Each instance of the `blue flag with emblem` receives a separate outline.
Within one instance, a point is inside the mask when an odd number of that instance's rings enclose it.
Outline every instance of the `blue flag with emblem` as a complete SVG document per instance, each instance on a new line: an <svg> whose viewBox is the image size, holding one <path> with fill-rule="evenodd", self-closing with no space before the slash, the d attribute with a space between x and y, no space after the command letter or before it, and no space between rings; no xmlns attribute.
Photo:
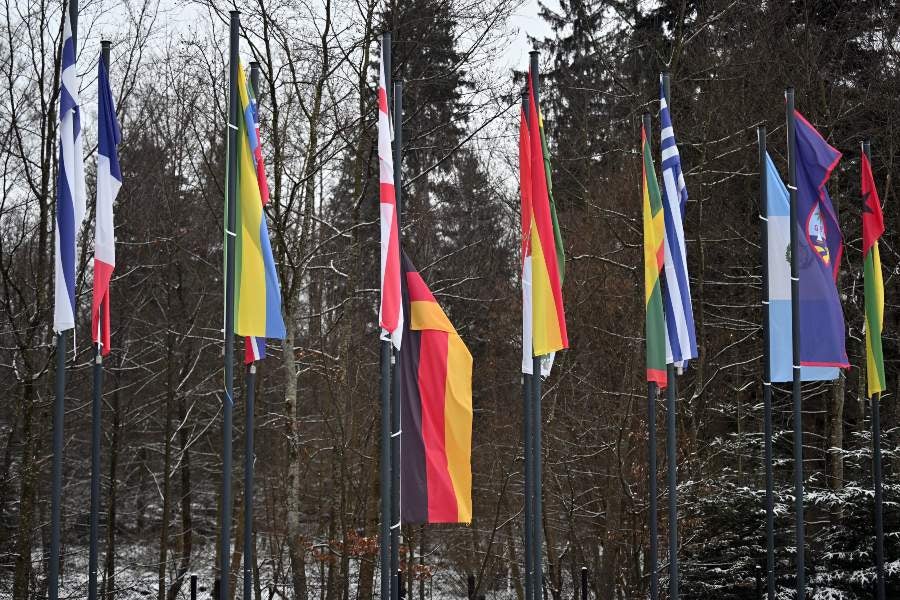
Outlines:
<svg viewBox="0 0 900 600"><path fill-rule="evenodd" d="M769 355L772 382L792 382L791 295L790 266L790 214L789 193L768 153L766 157L767 207L767 217L768 307L770 328ZM834 367L801 366L801 380L806 381L831 380L838 378L839 369ZM805 321L801 318L801 324Z"/></svg>
<svg viewBox="0 0 900 600"><path fill-rule="evenodd" d="M664 187L663 207L665 228L664 241L664 258L665 278L663 294L666 329L666 362L680 368L685 367L688 360L697 357L697 347L686 255L683 221L685 206L688 196L668 105L661 76L660 82L661 164Z"/></svg>
<svg viewBox="0 0 900 600"><path fill-rule="evenodd" d="M797 206L799 286L801 349L801 366L849 368L845 345L846 332L843 312L836 283L843 251L842 234L829 196L825 187L831 173L841 158L841 153L827 143L808 121L795 111Z"/></svg>

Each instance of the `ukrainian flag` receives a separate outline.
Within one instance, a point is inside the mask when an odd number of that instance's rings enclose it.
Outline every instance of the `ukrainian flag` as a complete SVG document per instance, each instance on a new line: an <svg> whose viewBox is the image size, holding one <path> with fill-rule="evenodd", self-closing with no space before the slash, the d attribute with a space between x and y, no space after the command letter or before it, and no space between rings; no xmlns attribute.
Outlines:
<svg viewBox="0 0 900 600"><path fill-rule="evenodd" d="M253 106L248 89L246 77L238 77L238 97L241 116L238 120L237 165L237 174L235 266L235 335L282 339L286 336L281 310L280 287L271 248L263 206L263 200L257 175L256 157L253 152L259 145Z"/></svg>

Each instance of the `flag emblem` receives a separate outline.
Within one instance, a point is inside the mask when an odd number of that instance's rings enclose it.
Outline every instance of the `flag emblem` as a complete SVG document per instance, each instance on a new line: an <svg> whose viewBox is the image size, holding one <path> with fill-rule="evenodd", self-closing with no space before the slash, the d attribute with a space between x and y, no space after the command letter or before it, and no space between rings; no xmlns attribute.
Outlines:
<svg viewBox="0 0 900 600"><path fill-rule="evenodd" d="M827 243L827 229L822 217L819 203L816 203L808 217L806 229L808 242L815 251L816 256L828 267L830 263L830 252Z"/></svg>

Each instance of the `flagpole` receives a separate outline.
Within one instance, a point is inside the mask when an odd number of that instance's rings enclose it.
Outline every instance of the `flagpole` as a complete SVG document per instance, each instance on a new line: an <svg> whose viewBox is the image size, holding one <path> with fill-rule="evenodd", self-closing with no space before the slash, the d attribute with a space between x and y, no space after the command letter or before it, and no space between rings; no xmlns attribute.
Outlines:
<svg viewBox="0 0 900 600"><path fill-rule="evenodd" d="M61 523L62 453L63 455L63 435L65 406L66 364L65 350L67 342L67 329L56 333L56 358L55 399L53 417L53 437L52 442L53 450L51 492L51 542L48 579L48 600L58 600ZM77 58L77 34L78 0L70 0L68 16L71 25L73 49Z"/></svg>
<svg viewBox="0 0 900 600"><path fill-rule="evenodd" d="M391 469L391 554L390 558L392 599L398 600L400 596L399 561L399 548L401 541L401 509L400 498L401 476L401 381L399 370L401 357L398 349L393 350L395 375L392 379L391 410ZM394 153L393 170L397 213L396 217L399 241L402 249L402 227L403 209L402 186L402 154L403 82L399 80L393 83L393 99Z"/></svg>
<svg viewBox="0 0 900 600"><path fill-rule="evenodd" d="M676 372L674 364L667 364L667 442L666 446L667 458L668 509L669 529L669 580L670 599L677 600L679 593L678 588L679 582L677 549L678 545L677 496L677 432L676 428L677 386ZM662 77L665 101L667 105L671 107L668 73L663 73ZM648 144L650 138L648 128Z"/></svg>
<svg viewBox="0 0 900 600"><path fill-rule="evenodd" d="M766 128L762 126L757 129L758 136L760 175L760 201L762 289L763 323L763 362L764 428L765 498L766 522L766 552L767 596L768 600L775 600L774 525L774 490L772 435L772 397L770 343L768 250L768 177L766 157Z"/></svg>
<svg viewBox="0 0 900 600"><path fill-rule="evenodd" d="M232 508L232 440L233 418L234 340L235 245L235 219L237 184L237 130L238 108L237 87L239 52L239 11L230 11L230 64L228 134L226 221L226 243L225 248L226 266L225 329L224 375L225 379L225 400L223 404L223 435L222 514L220 546L220 599L229 599Z"/></svg>
<svg viewBox="0 0 900 600"><path fill-rule="evenodd" d="M385 340L382 334L381 344L381 425L380 448L380 489L381 495L380 516L381 520L380 533L380 599L385 600L391 597L391 572L390 568L391 530L391 382L391 366L394 359L390 337ZM385 79L385 92L389 99L391 92L391 32L383 32L382 43Z"/></svg>
<svg viewBox="0 0 900 600"><path fill-rule="evenodd" d="M797 258L798 236L796 170L796 136L794 112L794 87L789 87L786 91L786 100L788 139L788 148L790 211L791 284L792 334L792 391L794 432L793 436L794 450L795 522L796 563L796 595L798 599L805 599L805 533L804 510L802 406L800 354L799 266Z"/></svg>
<svg viewBox="0 0 900 600"><path fill-rule="evenodd" d="M243 565L243 598L252 598L254 544L253 531L253 519L255 460L255 443L254 439L255 421L255 385L257 367L255 362L246 366L245 421L244 482ZM254 61L250 63L250 83L256 98L257 112L259 108L259 63Z"/></svg>
<svg viewBox="0 0 900 600"><path fill-rule="evenodd" d="M257 367L255 362L247 365L245 383L246 387L245 408L245 444L244 467L244 498L243 583L243 598L249 599L252 597L254 541L253 536L254 463L255 459L254 434L255 385Z"/></svg>
<svg viewBox="0 0 900 600"><path fill-rule="evenodd" d="M658 385L654 382L648 382L648 490L650 506L649 522L650 534L650 600L657 600L659 588L658 549L657 478L656 419L656 401L658 393ZM643 118L643 125L646 136L647 143L651 145L651 118L649 113L644 113Z"/></svg>
<svg viewBox="0 0 900 600"><path fill-rule="evenodd" d="M532 462L533 462L532 437L533 426L531 409L532 383L533 376L523 372L523 454L524 462L523 466L524 478L524 523L525 583L525 600L533 600L534 596L533 588L534 574L534 542L533 538L534 530L534 488ZM522 105L526 123L529 117L529 95L527 85L522 92ZM524 291L525 283L523 279L522 283Z"/></svg>
<svg viewBox="0 0 900 600"><path fill-rule="evenodd" d="M884 568L884 543L883 520L883 480L881 446L880 402L881 393L877 392L871 397L872 410L873 458L874 510L876 572L875 588L876 600L885 600ZM871 166L871 154L870 141L866 139L863 143L863 151Z"/></svg>
<svg viewBox="0 0 900 600"><path fill-rule="evenodd" d="M94 347L93 382L92 413L92 441L90 519L89 554L89 583L88 596L89 600L96 600L97 596L99 510L100 496L100 470L101 422L102 412L101 407L103 379L103 362L101 348L103 318L102 320L103 309L101 304L99 313L97 337L98 342ZM102 68L108 72L111 42L103 40L101 44L101 56Z"/></svg>
<svg viewBox="0 0 900 600"><path fill-rule="evenodd" d="M533 492L534 513L533 518L533 537L532 542L534 555L533 562L533 592L535 600L541 600L543 587L542 550L542 435L541 383L542 384L541 356L534 356L532 367L532 410L533 442L532 448ZM530 68L532 76L533 99L537 112L537 118L541 120L540 100L539 52L533 49L530 53Z"/></svg>

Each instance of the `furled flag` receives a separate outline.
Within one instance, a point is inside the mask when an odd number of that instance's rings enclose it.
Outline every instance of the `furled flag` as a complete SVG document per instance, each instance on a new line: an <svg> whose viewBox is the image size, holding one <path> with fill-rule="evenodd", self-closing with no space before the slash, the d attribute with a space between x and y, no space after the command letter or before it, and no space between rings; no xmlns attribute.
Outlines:
<svg viewBox="0 0 900 600"><path fill-rule="evenodd" d="M60 97L60 132L55 245L55 292L54 331L58 332L74 328L76 307L75 290L76 238L84 218L86 202L84 175L83 150L75 47L70 23L65 20L62 53L62 67Z"/></svg>
<svg viewBox="0 0 900 600"><path fill-rule="evenodd" d="M244 117L249 132L250 130L250 144L262 205L267 205L269 201L269 192L261 146L258 107L255 91L252 85L248 85L250 105L249 115L245 110ZM266 357L266 341L264 337L247 336L245 340L245 364L250 364ZM252 116L252 126L251 128L250 116Z"/></svg>
<svg viewBox="0 0 900 600"><path fill-rule="evenodd" d="M378 97L378 150L380 181L380 270L381 292L379 316L383 339L391 339L396 348L400 349L403 329L403 318L401 295L400 256L398 218L393 172L394 168L391 150L391 124L389 113L383 51L383 47L379 72Z"/></svg>
<svg viewBox="0 0 900 600"><path fill-rule="evenodd" d="M664 236L665 228L662 203L646 127L642 126L641 139L643 161L642 176L644 259L645 303L646 317L646 363L647 381L656 383L661 390L667 386L667 377L665 343L665 321L660 280L660 274L664 265Z"/></svg>
<svg viewBox="0 0 900 600"><path fill-rule="evenodd" d="M470 523L472 518L471 484L472 388L472 358L464 343L407 256L402 252L403 302L408 321L404 326L400 363L402 413L401 500L403 521L409 523Z"/></svg>
<svg viewBox="0 0 900 600"><path fill-rule="evenodd" d="M565 264L561 233L558 225L552 193L548 155L541 114L535 96L532 74L529 73L528 112L524 121L527 126L527 135L520 134L520 173L524 178L520 184L531 189L523 193L523 239L528 238L527 244L523 244L523 312L523 372L532 373L532 357L547 356L568 347L568 341L562 292ZM523 157L529 163L526 171L521 171ZM527 291L530 291L530 311L527 310ZM522 142L528 144L527 152L522 155ZM542 371L548 367L549 359L542 367ZM526 195L530 211L525 207ZM526 342L530 334L530 348Z"/></svg>
<svg viewBox="0 0 900 600"><path fill-rule="evenodd" d="M792 382L792 328L790 262L790 205L789 194L770 156L766 154L767 219L768 305L770 331L769 342L769 354L771 382ZM840 375L837 367L801 366L801 380L806 381L834 380Z"/></svg>
<svg viewBox="0 0 900 600"><path fill-rule="evenodd" d="M116 117L113 97L110 87L107 67L101 59L98 68L98 119L99 123L98 142L96 217L95 230L94 281L92 312L92 341L101 345L101 354L105 356L110 353L110 297L109 290L112 273L115 265L115 249L113 204L122 184L122 178L117 155L117 147L120 141L120 131Z"/></svg>
<svg viewBox="0 0 900 600"><path fill-rule="evenodd" d="M270 244L258 177L254 152L258 149L259 141L256 135L256 125L245 76L239 64L239 76L237 81L240 116L238 120L237 147L237 190L235 222L236 226L235 270L235 334L242 336L283 339L286 334L281 312L280 287Z"/></svg>
<svg viewBox="0 0 900 600"><path fill-rule="evenodd" d="M816 366L849 368L845 345L845 322L836 284L843 250L841 231L825 186L832 171L841 157L841 153L829 145L805 118L795 110L796 151L798 242L801 366Z"/></svg>
<svg viewBox="0 0 900 600"><path fill-rule="evenodd" d="M666 362L680 368L685 367L688 360L697 357L697 346L688 273L683 221L685 206L688 196L681 167L680 158L661 76L660 82L661 164L665 194L663 204L665 231L665 282L663 293L666 327Z"/></svg>
<svg viewBox="0 0 900 600"><path fill-rule="evenodd" d="M868 157L864 151L861 158L861 167L863 206L862 220L863 226L863 240L866 340L868 392L869 398L885 390L886 386L882 348L882 337L884 305L884 291L878 241L885 229L880 201L875 185L870 162Z"/></svg>

